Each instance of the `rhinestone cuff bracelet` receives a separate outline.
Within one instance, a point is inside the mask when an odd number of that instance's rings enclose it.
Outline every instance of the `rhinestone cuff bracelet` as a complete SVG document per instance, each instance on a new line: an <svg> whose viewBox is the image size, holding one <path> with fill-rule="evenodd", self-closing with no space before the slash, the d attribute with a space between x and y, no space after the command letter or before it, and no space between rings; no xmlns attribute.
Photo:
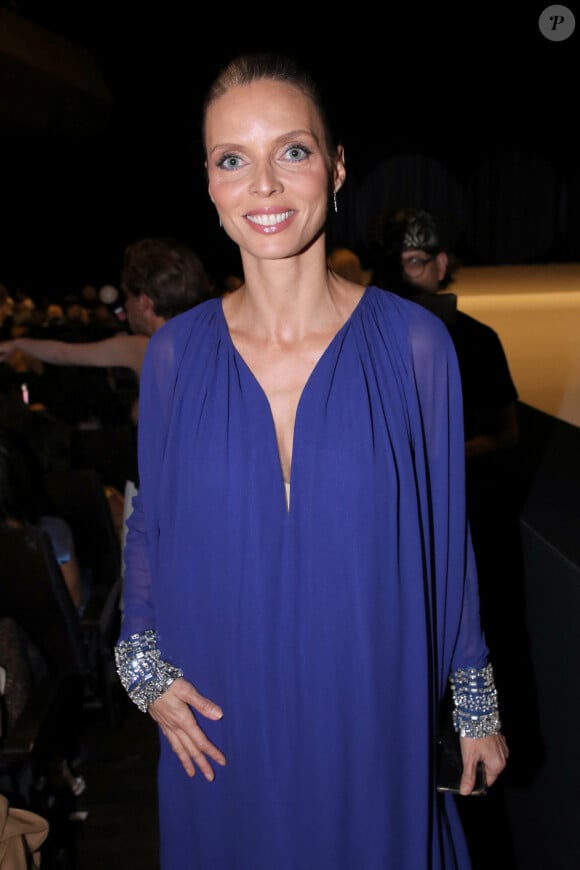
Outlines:
<svg viewBox="0 0 580 870"><path fill-rule="evenodd" d="M166 691L177 678L183 676L183 672L178 668L162 660L157 645L157 636L155 630L149 630L134 634L124 641L119 641L115 649L116 666L119 677L130 698L142 712L146 712L150 704Z"/></svg>
<svg viewBox="0 0 580 870"><path fill-rule="evenodd" d="M499 716L497 693L495 685L492 664L480 669L474 668L459 669L454 672L450 679L455 707L453 714L453 722L455 730L463 737L478 738L498 733L501 728L501 722Z"/></svg>

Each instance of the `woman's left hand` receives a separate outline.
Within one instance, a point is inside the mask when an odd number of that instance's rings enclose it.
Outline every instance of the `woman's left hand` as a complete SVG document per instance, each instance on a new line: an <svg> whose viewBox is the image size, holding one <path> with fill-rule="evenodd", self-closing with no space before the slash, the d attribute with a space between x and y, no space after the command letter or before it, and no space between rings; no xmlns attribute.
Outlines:
<svg viewBox="0 0 580 870"><path fill-rule="evenodd" d="M468 795L472 792L475 785L477 763L482 762L484 767L485 779L487 786L491 786L505 768L509 754L505 737L500 733L480 738L473 738L461 737L460 740L463 764L463 773L460 784L460 795Z"/></svg>

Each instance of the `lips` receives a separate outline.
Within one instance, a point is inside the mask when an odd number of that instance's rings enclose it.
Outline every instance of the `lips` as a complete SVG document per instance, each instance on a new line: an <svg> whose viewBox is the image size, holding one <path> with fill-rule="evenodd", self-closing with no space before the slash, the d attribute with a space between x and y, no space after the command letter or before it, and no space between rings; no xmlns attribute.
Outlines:
<svg viewBox="0 0 580 870"><path fill-rule="evenodd" d="M281 227L295 214L295 210L288 210L278 213L258 213L248 214L245 216L249 223L261 232L274 232Z"/></svg>

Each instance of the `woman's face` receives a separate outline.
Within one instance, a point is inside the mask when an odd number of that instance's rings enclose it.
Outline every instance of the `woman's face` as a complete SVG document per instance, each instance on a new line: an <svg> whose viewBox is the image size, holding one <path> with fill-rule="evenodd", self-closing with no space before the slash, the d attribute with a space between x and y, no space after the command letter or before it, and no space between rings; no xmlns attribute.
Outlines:
<svg viewBox="0 0 580 870"><path fill-rule="evenodd" d="M331 192L343 184L345 172L341 149L336 166L331 167L325 144L324 128L315 106L300 90L290 84L269 80L234 86L210 106L205 119L206 149L209 194L216 207L226 232L244 251L261 259L279 259L292 256L306 248L320 233L324 226Z"/></svg>

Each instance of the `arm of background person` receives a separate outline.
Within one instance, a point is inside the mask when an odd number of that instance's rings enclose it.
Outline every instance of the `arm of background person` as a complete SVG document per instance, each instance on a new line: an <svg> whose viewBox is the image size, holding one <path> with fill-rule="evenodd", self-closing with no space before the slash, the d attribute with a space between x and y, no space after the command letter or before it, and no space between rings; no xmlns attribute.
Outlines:
<svg viewBox="0 0 580 870"><path fill-rule="evenodd" d="M83 590L81 578L81 570L76 551L73 533L69 524L61 517L49 515L43 515L39 518L38 525L48 534L58 563L62 572L63 578L76 610L81 606L83 597Z"/></svg>
<svg viewBox="0 0 580 870"><path fill-rule="evenodd" d="M58 365L71 365L101 367L128 367L139 375L149 340L148 336L122 334L98 341L78 343L59 341L47 339L17 338L0 343L0 362L4 361L12 354L18 351L46 363Z"/></svg>

